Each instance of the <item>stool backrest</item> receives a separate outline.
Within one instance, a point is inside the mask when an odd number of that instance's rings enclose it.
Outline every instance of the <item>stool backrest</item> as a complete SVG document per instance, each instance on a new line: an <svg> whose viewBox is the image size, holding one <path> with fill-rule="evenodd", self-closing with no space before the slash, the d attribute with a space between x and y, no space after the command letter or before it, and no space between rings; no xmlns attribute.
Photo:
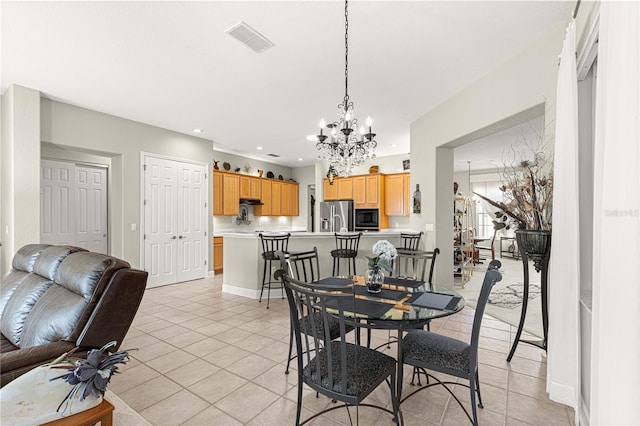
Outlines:
<svg viewBox="0 0 640 426"><path fill-rule="evenodd" d="M418 250L420 242L423 233L422 231L418 233L400 233L401 243L401 248L409 250Z"/></svg>
<svg viewBox="0 0 640 426"><path fill-rule="evenodd" d="M267 256L275 259L275 252L280 251L284 252L288 250L288 245L290 233L282 234L267 234L267 235L260 233L259 236L261 240L262 246L262 253L263 257Z"/></svg>
<svg viewBox="0 0 640 426"><path fill-rule="evenodd" d="M341 253L348 253L356 255L358 251L360 238L363 233L351 234L341 234L335 233L336 249Z"/></svg>

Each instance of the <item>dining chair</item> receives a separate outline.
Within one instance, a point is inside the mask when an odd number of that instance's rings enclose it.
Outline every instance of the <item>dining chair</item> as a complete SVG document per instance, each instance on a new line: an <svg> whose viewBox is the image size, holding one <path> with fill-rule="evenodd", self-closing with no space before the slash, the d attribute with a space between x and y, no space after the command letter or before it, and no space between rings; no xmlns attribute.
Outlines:
<svg viewBox="0 0 640 426"><path fill-rule="evenodd" d="M348 271L348 275L356 275L356 258L358 254L359 242L362 232L355 234L343 234L335 233L335 237L336 249L331 251L331 255L333 258L333 265L332 276L340 276L340 259L347 259Z"/></svg>
<svg viewBox="0 0 640 426"><path fill-rule="evenodd" d="M373 407L392 414L395 422L399 421L399 406L396 394L396 362L394 358L382 353L347 341L347 327L357 327L356 319L349 318L345 313L354 311L355 300L352 286L339 290L326 290L316 287L311 283L304 283L288 275L286 261L282 258L282 267L277 274L283 280L288 301L296 342L298 369L296 425L302 425L325 413L343 407L339 405L331 406L301 422L302 391L305 384L318 393L337 401L343 402L347 409L351 406L356 406L356 414L359 406ZM393 410L361 402L385 380L389 386ZM334 340L330 339L329 323L332 317L338 320L339 337ZM310 312L318 313L324 327L317 327L315 322L305 323L304 319L308 316ZM329 342L323 346L321 342Z"/></svg>
<svg viewBox="0 0 640 426"><path fill-rule="evenodd" d="M318 251L315 246L313 250L300 252L283 252L281 256L283 256L286 263L286 267L288 275L302 282L311 283L318 281L320 279ZM310 328L312 321L320 330L320 335L324 335L323 328L324 324L321 317L318 312L313 312L301 319L303 326L301 329L303 333ZM339 322L336 318L330 317L328 323L330 340L334 340L340 336ZM292 356L294 327L292 325L290 333L289 350L287 364L284 374L289 374L290 361L299 355ZM346 329L347 333L355 328L347 325Z"/></svg>
<svg viewBox="0 0 640 426"><path fill-rule="evenodd" d="M499 269L501 264L497 259L490 262L482 284L475 311L470 343L465 342L454 338L423 330L412 330L403 339L401 345L401 357L402 363L399 367L399 376L402 377L402 365L405 364L423 369L428 378L433 378L434 382L425 385L401 400L401 390L398 396L399 400L403 401L423 390L435 385L442 385L449 392L462 408L473 425L478 425L476 402L476 392L478 402L477 406L483 408L481 396L478 369L478 346L481 324L489 294L494 284L502 279ZM461 385L469 388L472 411L473 416L470 416L468 411L448 385ZM469 386L463 383L440 380L436 377L426 372L426 370L435 371L468 380Z"/></svg>
<svg viewBox="0 0 640 426"><path fill-rule="evenodd" d="M412 279L422 281L427 283L430 291L434 291L433 284L433 275L437 256L440 252L439 248L436 248L432 251L414 251L402 249L397 250L398 253L392 264L392 276ZM425 281L426 270L430 270L428 276Z"/></svg>
<svg viewBox="0 0 640 426"><path fill-rule="evenodd" d="M262 233L258 234L262 244L263 271L262 284L259 301L261 302L265 287L267 287L267 309L269 309L270 293L274 282L278 283L278 288L282 288L279 281L273 281L274 278L272 272L274 269L274 263L276 268L279 266L279 260L275 253L279 251L287 251L290 233L282 234L276 234L266 235ZM284 294L282 294L282 298L284 299Z"/></svg>

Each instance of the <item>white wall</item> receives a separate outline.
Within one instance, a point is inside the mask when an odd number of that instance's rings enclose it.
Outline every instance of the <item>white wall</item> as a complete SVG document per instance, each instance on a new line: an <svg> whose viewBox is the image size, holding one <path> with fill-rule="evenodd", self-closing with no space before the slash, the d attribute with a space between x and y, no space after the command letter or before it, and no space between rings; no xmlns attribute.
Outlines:
<svg viewBox="0 0 640 426"><path fill-rule="evenodd" d="M2 262L0 268L2 275L6 274L10 268L12 256L23 245L39 242L40 232L40 95L38 91L14 85L9 87L2 97L2 183L1 188L2 210L1 228L2 242Z"/></svg>
<svg viewBox="0 0 640 426"><path fill-rule="evenodd" d="M428 233L427 243L434 243L444 254L436 267L436 282L444 288L453 286L453 257L445 255L454 251L451 226L451 213L453 174L453 147L447 144L481 129L486 128L502 120L532 108L545 101L548 110L554 104L557 78L557 60L562 44L565 28L559 27L544 36L524 51L424 115L411 124L411 154L413 163L420 162L421 167L412 169L412 185L419 183L422 193L423 214L411 216L411 228L424 229L427 223L435 223L435 235ZM549 128L550 134L554 132L554 128Z"/></svg>
<svg viewBox="0 0 640 426"><path fill-rule="evenodd" d="M309 231L308 227L308 219L310 214L309 189L309 185L315 185L315 166L310 166L306 167L292 168L293 177L299 184L299 216L292 218L292 225L295 229L299 228ZM318 208L318 202L316 202L316 211ZM317 210L315 216L317 218Z"/></svg>
<svg viewBox="0 0 640 426"><path fill-rule="evenodd" d="M140 243L141 227L137 226L137 231L131 231L131 224L140 225L140 153L144 152L198 162L207 162L209 171L212 167L212 141L186 135L137 122L43 98L41 102L41 140L69 150L111 158L110 198L109 203L111 254L129 262L135 267L140 267ZM210 206L209 221L209 236L212 230L212 211ZM209 265L213 265L212 258L213 250L209 249ZM38 166L40 156L38 142ZM35 186L39 188L39 178Z"/></svg>

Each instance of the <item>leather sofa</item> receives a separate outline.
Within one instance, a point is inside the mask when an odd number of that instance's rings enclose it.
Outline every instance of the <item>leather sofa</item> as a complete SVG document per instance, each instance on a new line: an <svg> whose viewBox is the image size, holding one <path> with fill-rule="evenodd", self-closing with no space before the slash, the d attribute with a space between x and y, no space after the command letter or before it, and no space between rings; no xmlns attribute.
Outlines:
<svg viewBox="0 0 640 426"><path fill-rule="evenodd" d="M75 347L80 348L73 354L82 357L91 348L99 348L112 340L118 343L110 351L117 351L133 320L142 299L146 285L147 272L134 269L125 261L104 254L94 253L78 247L58 245L32 244L21 248L13 258L11 271L3 278L0 290L0 312L1 350L0 356L1 386L32 369L56 358Z"/></svg>

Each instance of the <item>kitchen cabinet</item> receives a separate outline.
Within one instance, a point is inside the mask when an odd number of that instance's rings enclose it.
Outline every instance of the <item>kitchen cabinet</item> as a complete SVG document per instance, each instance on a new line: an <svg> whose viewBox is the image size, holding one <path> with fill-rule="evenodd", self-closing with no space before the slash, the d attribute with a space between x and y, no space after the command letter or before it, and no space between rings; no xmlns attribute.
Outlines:
<svg viewBox="0 0 640 426"><path fill-rule="evenodd" d="M283 207L283 211L285 208L285 204L288 205L288 216L299 216L299 185L294 183L287 183L283 185L283 201L282 199ZM287 191L286 202L284 195ZM286 215L284 211L282 215Z"/></svg>
<svg viewBox="0 0 640 426"><path fill-rule="evenodd" d="M239 177L240 181L240 198L245 199L250 199L261 200L261 185L260 178L257 178L249 176L241 176Z"/></svg>
<svg viewBox="0 0 640 426"><path fill-rule="evenodd" d="M410 213L410 195L409 197L410 190L409 173L400 173L400 174L385 175L385 195L384 210L386 215L393 216L408 216Z"/></svg>
<svg viewBox="0 0 640 426"><path fill-rule="evenodd" d="M282 183L278 181L272 181L272 210L271 214L274 216L278 216L282 215Z"/></svg>
<svg viewBox="0 0 640 426"><path fill-rule="evenodd" d="M235 174L225 173L222 176L223 196L222 207L222 215L239 215L239 201L240 197L239 188L239 175Z"/></svg>
<svg viewBox="0 0 640 426"><path fill-rule="evenodd" d="M385 183L384 176L379 174L368 174L370 175L353 176L354 200L355 209L362 208L381 208L381 200L384 200L385 189L384 185Z"/></svg>
<svg viewBox="0 0 640 426"><path fill-rule="evenodd" d="M353 181L351 177L348 178L342 178L337 181L337 192L338 200L353 200Z"/></svg>
<svg viewBox="0 0 640 426"><path fill-rule="evenodd" d="M287 183L281 183L281 215L286 216L291 216L291 193L290 189L291 185Z"/></svg>
<svg viewBox="0 0 640 426"><path fill-rule="evenodd" d="M324 178L324 201L347 200L351 200L354 198L353 183L353 179L350 177L345 178L343 177L335 177L333 185L330 184L328 178Z"/></svg>
<svg viewBox="0 0 640 426"><path fill-rule="evenodd" d="M410 216L412 209L411 189L410 182L410 173L404 173L403 176L404 201L404 216Z"/></svg>
<svg viewBox="0 0 640 426"><path fill-rule="evenodd" d="M213 237L213 252L214 274L223 273L223 237Z"/></svg>
<svg viewBox="0 0 640 426"><path fill-rule="evenodd" d="M214 172L213 175L213 215L223 215L223 193L222 174Z"/></svg>
<svg viewBox="0 0 640 426"><path fill-rule="evenodd" d="M256 205L254 208L254 216L268 216L272 215L272 181L267 179L261 179L261 199L262 205Z"/></svg>
<svg viewBox="0 0 640 426"><path fill-rule="evenodd" d="M338 179L334 179L334 183L332 184L329 183L329 179L325 178L324 180L323 191L323 195L324 201L334 201L338 199L338 190L336 182Z"/></svg>

